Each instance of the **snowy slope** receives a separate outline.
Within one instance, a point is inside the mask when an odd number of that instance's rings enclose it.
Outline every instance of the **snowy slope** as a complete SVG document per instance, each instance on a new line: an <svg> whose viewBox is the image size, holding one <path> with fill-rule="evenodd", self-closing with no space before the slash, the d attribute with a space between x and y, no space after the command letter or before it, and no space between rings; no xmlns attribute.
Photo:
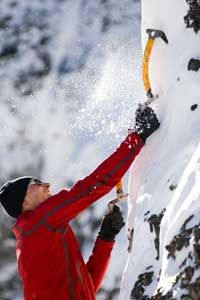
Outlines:
<svg viewBox="0 0 200 300"><path fill-rule="evenodd" d="M158 113L161 123L161 127L148 141L140 156L132 167L129 182L129 212L127 229L134 229L133 246L124 271L121 287L120 300L135 299L183 299L180 295L187 295L185 299L200 299L199 290L199 238L200 210L200 188L199 169L200 149L199 142L200 134L199 130L200 110L200 72L188 71L188 64L191 58L200 59L200 31L196 34L192 28L186 28L184 21L190 6L183 0L170 0L166 1L152 0L142 0L142 35L144 48L147 39L146 28L153 28L163 30L167 36L169 41L167 46L161 39L156 40L153 50L150 63L150 76L153 93L159 96L153 105Z"/></svg>

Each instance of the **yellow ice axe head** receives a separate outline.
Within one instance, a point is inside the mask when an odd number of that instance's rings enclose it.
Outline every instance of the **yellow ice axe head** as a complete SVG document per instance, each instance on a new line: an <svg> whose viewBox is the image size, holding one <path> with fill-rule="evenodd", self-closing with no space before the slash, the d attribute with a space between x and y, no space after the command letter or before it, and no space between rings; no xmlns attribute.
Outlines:
<svg viewBox="0 0 200 300"><path fill-rule="evenodd" d="M168 40L164 32L160 30L154 29L147 29L146 31L149 37L146 45L143 59L142 72L144 85L147 96L150 99L154 99L154 95L153 95L150 83L149 76L149 71L148 66L149 68L149 62L152 49L156 38L162 38L165 43L168 43Z"/></svg>

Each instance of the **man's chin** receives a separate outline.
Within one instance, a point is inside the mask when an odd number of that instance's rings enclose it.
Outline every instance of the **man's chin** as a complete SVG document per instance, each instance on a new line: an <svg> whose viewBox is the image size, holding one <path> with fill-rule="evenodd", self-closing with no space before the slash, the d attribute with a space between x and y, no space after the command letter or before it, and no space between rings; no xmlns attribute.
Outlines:
<svg viewBox="0 0 200 300"><path fill-rule="evenodd" d="M49 193L45 195L42 201L43 202L44 202L49 198L51 197L51 194Z"/></svg>

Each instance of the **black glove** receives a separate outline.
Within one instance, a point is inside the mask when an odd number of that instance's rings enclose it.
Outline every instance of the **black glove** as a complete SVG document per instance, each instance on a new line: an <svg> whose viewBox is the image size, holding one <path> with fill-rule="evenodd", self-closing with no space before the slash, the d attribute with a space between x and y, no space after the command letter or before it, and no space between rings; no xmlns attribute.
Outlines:
<svg viewBox="0 0 200 300"><path fill-rule="evenodd" d="M154 111L152 108L146 105L142 106L140 103L139 106L136 111L135 116L135 123L134 132L138 134L144 142L145 142L148 137L155 131L159 128L160 124Z"/></svg>
<svg viewBox="0 0 200 300"><path fill-rule="evenodd" d="M115 205L112 212L110 212L104 216L103 220L102 221L99 233L99 236L104 240L108 241L112 241L116 238L115 237L120 231L125 224L124 221L122 214L118 206Z"/></svg>

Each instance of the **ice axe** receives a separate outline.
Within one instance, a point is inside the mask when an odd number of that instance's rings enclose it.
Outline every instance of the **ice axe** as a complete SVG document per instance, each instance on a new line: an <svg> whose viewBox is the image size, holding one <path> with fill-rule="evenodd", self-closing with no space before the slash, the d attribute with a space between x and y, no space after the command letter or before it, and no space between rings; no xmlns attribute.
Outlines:
<svg viewBox="0 0 200 300"><path fill-rule="evenodd" d="M140 106L144 106L148 105L155 100L155 96L153 95L150 83L149 76L149 71L148 69L151 52L156 38L162 38L165 43L168 43L168 40L164 32L160 30L154 29L147 29L146 31L149 37L147 43L144 54L143 61L142 69L143 79L145 89L147 96L147 101L143 104L139 104ZM112 212L114 205L120 201L127 198L128 194L124 194L122 187L122 180L120 180L118 184L116 186L116 191L117 197L109 202L108 204L108 208L110 212Z"/></svg>
<svg viewBox="0 0 200 300"><path fill-rule="evenodd" d="M116 191L117 197L109 202L108 204L108 208L109 212L112 212L113 210L114 205L120 201L121 201L127 198L128 194L124 194L122 186L122 178L116 186Z"/></svg>
<svg viewBox="0 0 200 300"><path fill-rule="evenodd" d="M148 40L145 49L143 60L142 69L142 73L144 85L147 97L147 102L146 100L145 105L147 105L154 101L155 99L155 97L152 91L149 76L149 62L153 46L157 38L161 38L167 45L168 41L168 40L164 32L160 30L154 29L147 29L146 31L148 35Z"/></svg>
<svg viewBox="0 0 200 300"><path fill-rule="evenodd" d="M149 63L152 50L156 38L161 38L167 44L168 44L168 40L164 32L160 30L154 29L147 29L146 31L148 35L148 40L145 49L144 54L142 67L142 71L143 81L147 97L147 101L143 104L139 104L139 108L145 108L157 98L153 94L152 90L149 77ZM134 228L128 228L128 235L127 235L129 243L128 249L127 249L130 254L131 251L133 242Z"/></svg>

